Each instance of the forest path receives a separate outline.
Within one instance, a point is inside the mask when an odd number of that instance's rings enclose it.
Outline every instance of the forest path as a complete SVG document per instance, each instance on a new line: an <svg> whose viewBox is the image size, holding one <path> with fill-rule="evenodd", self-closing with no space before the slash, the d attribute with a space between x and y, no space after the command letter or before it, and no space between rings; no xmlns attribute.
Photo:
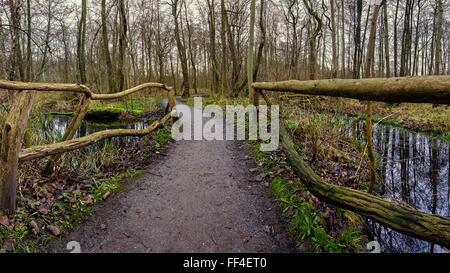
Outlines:
<svg viewBox="0 0 450 273"><path fill-rule="evenodd" d="M47 248L47 252L67 252L66 244L72 240L80 243L82 252L113 252L174 253L185 252L218 253L261 252L265 253L278 252L296 252L295 242L290 238L286 222L281 217L281 213L275 202L267 196L267 188L260 182L251 182L260 173L253 173L249 170L257 167L245 149L242 141L182 141L172 144L167 151L168 155L149 167L144 174L128 185L125 190L109 197L106 201L94 206L94 212L87 222L53 242ZM275 232L267 232L267 225Z"/></svg>

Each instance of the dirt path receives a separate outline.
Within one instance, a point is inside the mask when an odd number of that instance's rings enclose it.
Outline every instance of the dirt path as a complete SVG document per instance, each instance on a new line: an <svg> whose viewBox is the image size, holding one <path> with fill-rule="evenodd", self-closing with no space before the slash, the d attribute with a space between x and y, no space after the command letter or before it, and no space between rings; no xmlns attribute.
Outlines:
<svg viewBox="0 0 450 273"><path fill-rule="evenodd" d="M266 189L262 183L250 181L260 174L249 171L256 166L243 147L244 143L236 141L180 141L173 144L167 152L168 156L148 168L147 172L128 186L126 190L112 196L106 201L94 207L94 213L85 224L79 227L50 244L48 252L67 252L66 245L70 240L80 242L82 252L133 252L156 253L199 252L203 253L218 252L296 252L295 242L291 239L285 222L280 218L281 213L273 200L267 197ZM265 231L265 226L273 226L274 234ZM107 229L101 229L101 225L105 225Z"/></svg>

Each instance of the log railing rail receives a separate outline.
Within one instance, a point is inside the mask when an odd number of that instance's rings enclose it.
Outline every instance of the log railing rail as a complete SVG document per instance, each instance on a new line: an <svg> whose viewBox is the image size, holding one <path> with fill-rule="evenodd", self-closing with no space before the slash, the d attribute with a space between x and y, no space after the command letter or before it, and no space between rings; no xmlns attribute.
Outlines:
<svg viewBox="0 0 450 273"><path fill-rule="evenodd" d="M287 131L285 122L281 119L280 128L281 144L284 152L294 171L311 193L323 201L358 213L400 232L450 248L450 218L421 212L409 208L360 191L328 183L315 173L309 164L305 162L295 149L292 141ZM450 77L446 76L436 77L428 77L352 80L293 81L285 82L261 83L254 83L255 96L262 95L268 106L273 105L270 98L264 91L287 92L293 92L308 95L314 95L351 98L355 99L388 102L404 102L450 104ZM254 100L255 106L259 105L259 100Z"/></svg>
<svg viewBox="0 0 450 273"><path fill-rule="evenodd" d="M145 83L119 93L111 94L95 94L87 86L78 84L45 83L17 82L0 80L0 91L12 91L13 99L12 106L7 115L4 127L1 132L2 136L0 146L0 210L11 212L15 211L18 168L19 162L53 156L47 164L43 174L51 174L61 154L86 147L107 138L130 136L144 136L165 125L170 118L176 111L175 93L172 88L160 83ZM118 99L149 88L158 88L167 91L168 102L164 118L160 121L155 121L148 129L138 130L121 129L102 131L77 139L73 139L88 111L92 100L102 101ZM49 145L37 146L22 150L22 142L27 124L30 110L33 104L36 92L72 92L81 94L82 98L64 135L61 142Z"/></svg>

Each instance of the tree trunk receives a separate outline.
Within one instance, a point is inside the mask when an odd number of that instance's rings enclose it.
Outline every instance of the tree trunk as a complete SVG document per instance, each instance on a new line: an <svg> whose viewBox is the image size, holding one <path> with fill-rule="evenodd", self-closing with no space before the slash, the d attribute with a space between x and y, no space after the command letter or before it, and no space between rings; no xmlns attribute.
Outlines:
<svg viewBox="0 0 450 273"><path fill-rule="evenodd" d="M221 85L221 89L220 94L224 94L227 84L226 85L227 79L227 54L226 33L226 18L227 18L224 0L221 0L221 32L222 54L221 75L221 80L220 78Z"/></svg>
<svg viewBox="0 0 450 273"><path fill-rule="evenodd" d="M248 88L248 92L249 98L252 98L252 94L253 74L253 57L254 41L255 15L255 11L256 9L255 4L255 0L251 0L250 15L250 20L249 41L248 51L247 66L247 70Z"/></svg>
<svg viewBox="0 0 450 273"><path fill-rule="evenodd" d="M178 52L179 58L181 62L183 78L183 86L184 90L182 96L183 97L189 97L190 95L190 87L188 69L186 51L185 46L184 46L180 36L180 28L178 20L179 18L179 14L178 8L179 0L171 0L172 12L172 16L173 14L175 29L174 27L175 36Z"/></svg>
<svg viewBox="0 0 450 273"><path fill-rule="evenodd" d="M253 84L253 88L262 90L286 92L292 92L300 94L309 95L339 97L351 98L366 101L376 101L392 103L400 103L404 102L417 103L427 103L450 104L450 76L429 76L427 77L410 77L382 79L365 79L361 80L353 79L339 79L327 80L305 81L264 82L258 82Z"/></svg>
<svg viewBox="0 0 450 273"><path fill-rule="evenodd" d="M102 0L101 7L102 30L103 54L105 54L104 55L107 71L108 84L109 88L109 93L115 93L116 89L115 78L113 74L112 65L109 48L108 32L107 27L106 3L106 0Z"/></svg>
<svg viewBox="0 0 450 273"><path fill-rule="evenodd" d="M332 37L332 60L333 64L332 71L332 78L337 78L339 65L338 66L337 46L337 41L336 37L337 33L335 19L335 0L330 0L331 12Z"/></svg>
<svg viewBox="0 0 450 273"><path fill-rule="evenodd" d="M394 64L394 76L397 77L398 75L398 16L399 6L400 0L397 0L396 7L394 22Z"/></svg>
<svg viewBox="0 0 450 273"><path fill-rule="evenodd" d="M47 66L48 53L50 49L50 39L52 20L51 7L52 1L48 1L47 12L48 13L47 24L46 35L43 56L39 71L36 76L38 82L39 80L40 82L41 77L45 70L46 64Z"/></svg>
<svg viewBox="0 0 450 273"><path fill-rule="evenodd" d="M27 64L25 78L26 81L31 81L33 77L32 76L32 64L33 66L32 59L31 39L31 1L27 0L27 59Z"/></svg>
<svg viewBox="0 0 450 273"><path fill-rule="evenodd" d="M215 11L215 1L213 0L207 0L209 10L208 15L209 32L210 44L209 50L210 54L209 55L212 66L212 70L213 86L212 91L215 95L219 93L219 86L220 78L219 71L216 54L216 34Z"/></svg>
<svg viewBox="0 0 450 273"><path fill-rule="evenodd" d="M193 86L195 94L199 94L198 93L197 70L195 57L194 55L192 41L192 37L193 33L192 32L191 25L189 22L187 7L186 3L185 5L185 9L186 25L188 33L188 45L189 57L193 72ZM217 74L217 77L215 77L215 82L217 87L219 79ZM215 53L215 37L212 42L214 43L214 55ZM216 62L215 67L217 67L217 63ZM214 69L215 72L218 69ZM214 58L215 60L215 55Z"/></svg>
<svg viewBox="0 0 450 273"><path fill-rule="evenodd" d="M119 92L123 91L126 87L125 80L125 57L127 37L127 20L124 2L124 0L118 0L118 5L120 22L119 33L119 49L118 72L117 78L118 86L118 90Z"/></svg>
<svg viewBox="0 0 450 273"><path fill-rule="evenodd" d="M316 66L317 68L317 59L316 40L322 28L322 21L315 10L314 11L311 5L310 0L303 0L303 2L309 14L314 18L316 22L316 26L314 31L311 36L310 42L309 63L309 69L310 71L309 76L310 80L312 80L316 79L317 75Z"/></svg>
<svg viewBox="0 0 450 273"><path fill-rule="evenodd" d="M344 1L346 0L342 0L341 6L342 26L342 38L341 36L342 42L342 65L341 78L345 78L346 77L346 73L345 50L346 46L345 45L345 16Z"/></svg>
<svg viewBox="0 0 450 273"><path fill-rule="evenodd" d="M384 45L385 49L385 53L386 73L386 78L388 78L391 76L390 59L390 55L389 42L390 44L389 35L389 31L388 12L388 8L387 10L388 5L387 1L385 1L384 6L384 23L385 31L384 29L385 36Z"/></svg>
<svg viewBox="0 0 450 273"><path fill-rule="evenodd" d="M25 78L23 64L22 53L20 43L20 36L19 32L21 28L20 23L21 23L20 16L20 1L14 0L9 0L7 3L9 6L11 16L12 28L11 35L12 33L12 38L11 67L9 77L10 80L16 80L16 71L20 72L19 73L19 79L24 82Z"/></svg>
<svg viewBox="0 0 450 273"><path fill-rule="evenodd" d="M77 46L78 67L79 73L79 79L81 84L85 84L87 81L86 77L85 58L85 45L86 27L87 5L87 0L82 0L82 4L81 17L79 23L78 29Z"/></svg>
<svg viewBox="0 0 450 273"><path fill-rule="evenodd" d="M357 4L357 8L356 23L354 38L355 47L354 54L353 76L354 79L359 79L360 77L360 72L361 64L359 56L360 56L361 48L361 27L362 7L362 0L356 0Z"/></svg>
<svg viewBox="0 0 450 273"><path fill-rule="evenodd" d="M437 8L438 12L438 22L437 26L436 45L435 68L435 75L440 75L441 69L440 65L441 63L441 59L442 51L441 47L442 43L442 36L443 16L443 7L442 0L437 0L438 6Z"/></svg>

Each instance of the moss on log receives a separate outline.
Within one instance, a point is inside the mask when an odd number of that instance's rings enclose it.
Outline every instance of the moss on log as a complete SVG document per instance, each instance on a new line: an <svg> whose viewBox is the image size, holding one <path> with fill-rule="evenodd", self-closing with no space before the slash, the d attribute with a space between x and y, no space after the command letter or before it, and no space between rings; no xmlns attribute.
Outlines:
<svg viewBox="0 0 450 273"><path fill-rule="evenodd" d="M253 83L253 88L262 90L284 92L291 92L308 95L313 95L349 98L370 101L378 101L390 103L400 103L404 102L417 103L450 104L450 76L430 76L428 77L379 78L377 79L338 79L326 80L304 81L266 82Z"/></svg>

